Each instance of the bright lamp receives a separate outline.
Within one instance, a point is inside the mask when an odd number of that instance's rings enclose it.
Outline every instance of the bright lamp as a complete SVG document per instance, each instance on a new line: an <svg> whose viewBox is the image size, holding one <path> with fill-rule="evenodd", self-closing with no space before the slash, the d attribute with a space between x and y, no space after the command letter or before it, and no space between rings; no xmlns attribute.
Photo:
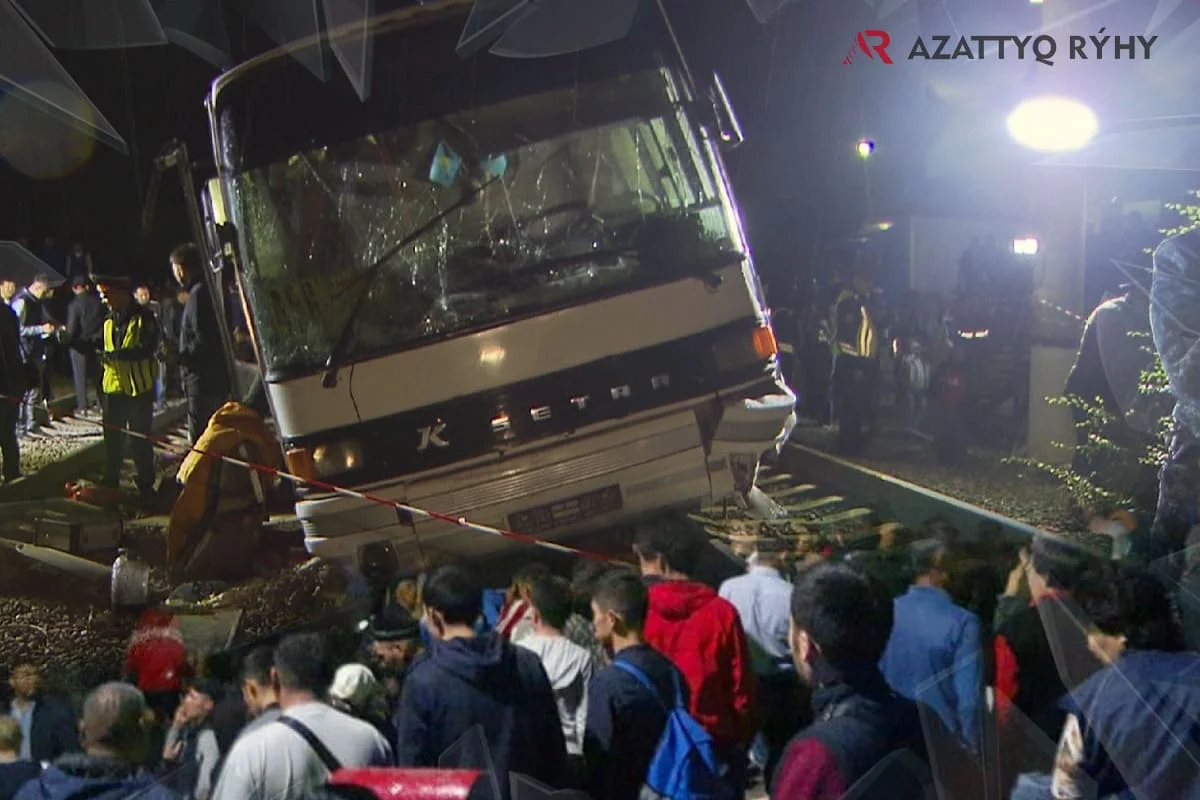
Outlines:
<svg viewBox="0 0 1200 800"><path fill-rule="evenodd" d="M1099 125L1097 117L1093 110L1085 104L1070 98L1047 96L1025 101L1012 111L1007 120L1007 130L1014 140L1028 148L1043 152L1062 152L1078 150L1087 145L1095 135Z"/></svg>

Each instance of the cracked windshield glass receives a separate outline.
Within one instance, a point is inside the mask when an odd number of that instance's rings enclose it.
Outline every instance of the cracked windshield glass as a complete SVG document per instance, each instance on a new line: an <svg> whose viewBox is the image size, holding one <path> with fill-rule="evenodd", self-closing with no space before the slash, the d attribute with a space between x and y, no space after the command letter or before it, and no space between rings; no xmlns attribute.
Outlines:
<svg viewBox="0 0 1200 800"><path fill-rule="evenodd" d="M677 102L669 73L654 71L616 81L526 97L304 153L238 176L233 185L246 248L247 296L260 321L268 370L313 370L325 364L347 324L352 327L342 359L352 361L522 315L604 296L608 292L677 278L725 264L741 249L731 211L701 140ZM585 102L610 108L611 123L583 128L572 124L572 108Z"/></svg>

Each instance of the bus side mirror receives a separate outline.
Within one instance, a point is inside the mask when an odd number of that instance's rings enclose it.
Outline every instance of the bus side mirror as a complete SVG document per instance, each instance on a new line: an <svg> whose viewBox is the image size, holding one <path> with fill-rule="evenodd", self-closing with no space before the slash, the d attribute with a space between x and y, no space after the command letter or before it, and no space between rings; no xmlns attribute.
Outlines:
<svg viewBox="0 0 1200 800"><path fill-rule="evenodd" d="M744 137L740 123L730 101L720 76L714 72L711 85L709 89L709 98L712 105L715 124L722 149L729 151L736 149L744 142Z"/></svg>

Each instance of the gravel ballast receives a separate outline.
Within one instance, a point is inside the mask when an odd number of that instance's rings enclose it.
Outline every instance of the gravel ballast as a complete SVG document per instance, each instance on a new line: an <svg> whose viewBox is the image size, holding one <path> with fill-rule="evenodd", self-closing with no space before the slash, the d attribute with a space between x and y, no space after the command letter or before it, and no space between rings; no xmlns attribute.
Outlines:
<svg viewBox="0 0 1200 800"><path fill-rule="evenodd" d="M49 683L71 690L120 675L126 647L139 612L110 609L109 587L106 581L89 581L37 563L5 547L0 547L0 670L26 659L44 665ZM243 607L239 642L298 627L332 613L340 601L340 592L328 588L345 587L336 571L318 562L294 566L305 558L293 554L275 559L276 569L206 602L206 607ZM22 468L27 475L102 441L97 415L87 418L66 417L43 429L43 434L21 440ZM160 566L164 556L167 516L126 520L126 539L152 566ZM187 446L180 427L166 432L166 437L174 446L171 450L155 447L161 481L170 482ZM95 482L100 477L101 465L95 464L73 479ZM127 457L122 481L124 490L133 492L133 466ZM272 528L275 536L286 535L290 522ZM62 496L62 483L46 489ZM94 558L107 565L108 555ZM292 564L280 569L284 560Z"/></svg>
<svg viewBox="0 0 1200 800"><path fill-rule="evenodd" d="M1063 486L1049 476L1031 467L1007 460L1007 454L973 448L966 463L952 467L937 465L929 448L916 436L898 440L893 436L884 436L872 442L863 456L847 460L1031 525L1064 531L1070 527L1069 498ZM833 432L821 426L797 427L792 437L795 442L833 454Z"/></svg>

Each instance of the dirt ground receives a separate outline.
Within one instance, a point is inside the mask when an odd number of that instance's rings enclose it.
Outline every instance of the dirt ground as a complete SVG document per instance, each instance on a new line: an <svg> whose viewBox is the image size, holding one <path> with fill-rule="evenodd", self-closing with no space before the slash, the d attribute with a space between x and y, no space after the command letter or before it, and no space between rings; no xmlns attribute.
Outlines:
<svg viewBox="0 0 1200 800"><path fill-rule="evenodd" d="M47 681L68 691L120 675L124 652L138 616L136 611L112 610L108 581L83 579L32 561L5 547L0 547L0 671L26 659L45 665ZM297 521L284 515L268 526L273 549L261 560L258 577L207 602L207 607L243 607L238 641L250 641L275 632L296 628L327 616L340 605L343 587L329 570L307 565ZM125 545L155 569L150 584L159 589L157 599L165 599L167 586L162 569L165 560L166 516L125 519ZM34 440L25 445L23 461L31 456L54 459L99 437L84 436ZM160 480L170 486L179 462L178 455L159 453ZM95 554L89 557L108 566L116 552ZM132 464L126 463L125 489L133 491ZM59 424L88 431L88 422L70 420ZM98 467L78 477L93 481L99 478ZM169 509L170 491L164 491L164 502Z"/></svg>

